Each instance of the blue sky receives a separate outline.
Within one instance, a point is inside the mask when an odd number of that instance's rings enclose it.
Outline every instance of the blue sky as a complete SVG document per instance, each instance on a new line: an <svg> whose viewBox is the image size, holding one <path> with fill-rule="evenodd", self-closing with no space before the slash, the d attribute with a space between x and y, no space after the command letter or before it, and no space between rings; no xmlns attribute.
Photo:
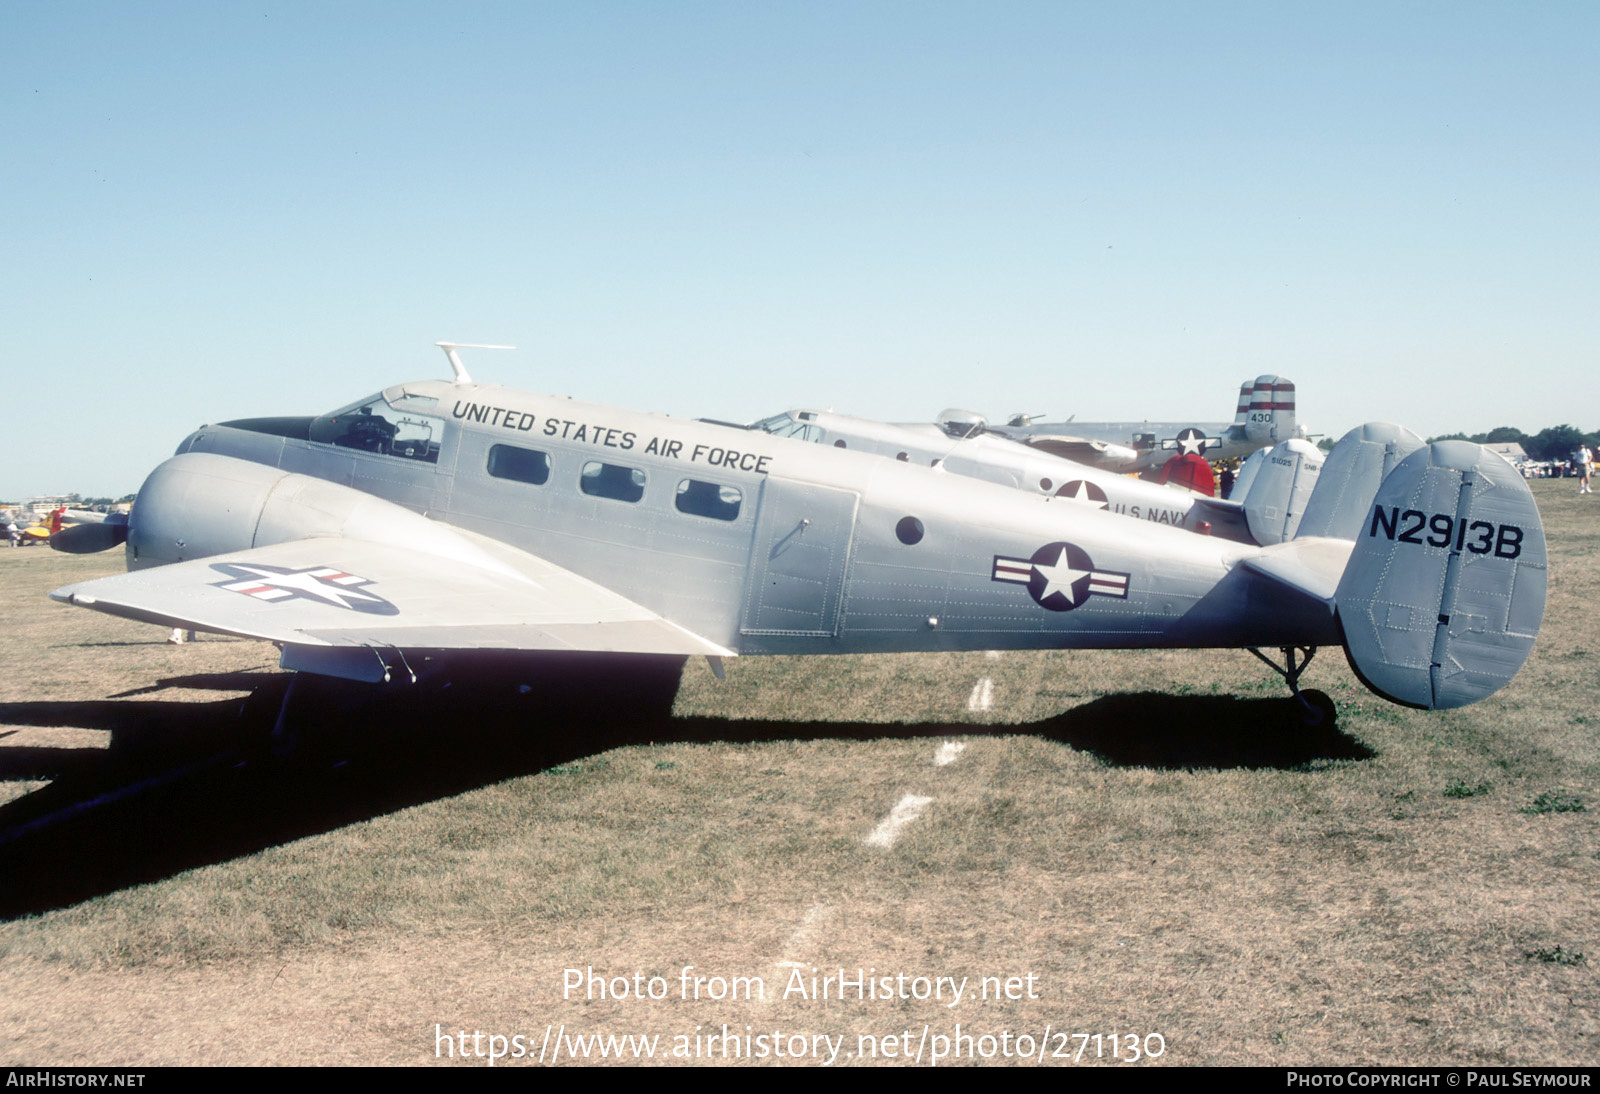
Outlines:
<svg viewBox="0 0 1600 1094"><path fill-rule="evenodd" d="M944 406L1096 419L1226 420L1241 380L1275 372L1296 381L1302 421L1333 435L1371 418L1398 421L1420 432L1600 425L1600 184L1600 6L1592 3L397 3L26 3L0 2L2 157L0 161L0 332L7 357L7 457L0 464L0 499L64 490L123 495L201 421L332 409L398 380L448 375L436 339L513 343L519 351L468 358L478 379L678 415L748 420L799 404L895 420L929 419ZM25 427L40 426L47 443L18 441Z"/></svg>

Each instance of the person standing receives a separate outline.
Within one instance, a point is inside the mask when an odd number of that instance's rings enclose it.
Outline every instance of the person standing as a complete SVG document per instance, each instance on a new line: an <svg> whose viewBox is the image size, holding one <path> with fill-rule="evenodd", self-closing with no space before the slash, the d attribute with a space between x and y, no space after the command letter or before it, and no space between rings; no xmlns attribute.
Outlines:
<svg viewBox="0 0 1600 1094"><path fill-rule="evenodd" d="M1586 443L1582 443L1577 451L1576 456L1577 469L1580 480L1580 494L1592 494L1591 483L1591 472L1594 459L1594 454Z"/></svg>

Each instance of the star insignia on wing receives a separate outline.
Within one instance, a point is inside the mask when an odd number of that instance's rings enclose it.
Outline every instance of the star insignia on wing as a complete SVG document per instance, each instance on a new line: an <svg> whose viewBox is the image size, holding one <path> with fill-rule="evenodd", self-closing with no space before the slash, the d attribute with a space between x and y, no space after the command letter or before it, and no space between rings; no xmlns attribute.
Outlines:
<svg viewBox="0 0 1600 1094"><path fill-rule="evenodd" d="M296 570L260 564L218 563L212 566L234 580L216 583L216 587L271 603L294 599L309 599L344 609L374 614L392 615L399 612L392 603L360 588L373 582L333 567L319 566Z"/></svg>

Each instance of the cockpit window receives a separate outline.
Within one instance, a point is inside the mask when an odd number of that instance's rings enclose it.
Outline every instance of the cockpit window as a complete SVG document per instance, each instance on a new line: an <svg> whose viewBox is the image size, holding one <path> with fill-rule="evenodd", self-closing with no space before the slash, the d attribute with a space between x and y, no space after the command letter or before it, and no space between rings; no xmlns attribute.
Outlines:
<svg viewBox="0 0 1600 1094"><path fill-rule="evenodd" d="M810 442L820 443L824 438L825 434L821 427L814 424L798 420L790 414L782 413L752 423L748 428L762 431L775 436L792 438Z"/></svg>
<svg viewBox="0 0 1600 1094"><path fill-rule="evenodd" d="M436 464L443 431L443 420L430 414L420 413L414 407L427 402L417 399L403 399L404 408L389 403L380 396L313 420L309 438L316 442Z"/></svg>

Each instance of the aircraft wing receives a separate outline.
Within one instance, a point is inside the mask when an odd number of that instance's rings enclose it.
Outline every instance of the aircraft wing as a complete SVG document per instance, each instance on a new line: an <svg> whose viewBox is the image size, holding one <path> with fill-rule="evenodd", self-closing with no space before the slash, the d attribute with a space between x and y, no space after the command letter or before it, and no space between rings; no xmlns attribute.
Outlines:
<svg viewBox="0 0 1600 1094"><path fill-rule="evenodd" d="M1023 438L1023 443L1030 447L1061 458L1092 465L1105 452L1106 446L1103 442L1096 442L1080 438L1058 435L1035 435Z"/></svg>
<svg viewBox="0 0 1600 1094"><path fill-rule="evenodd" d="M730 656L732 652L689 631L613 591L536 556L442 524L450 551L421 551L410 545L337 537L317 537L149 568L65 587L50 594L54 599L146 622L225 633L284 644L284 666L364 679L383 666L369 650L389 648L571 651Z"/></svg>

